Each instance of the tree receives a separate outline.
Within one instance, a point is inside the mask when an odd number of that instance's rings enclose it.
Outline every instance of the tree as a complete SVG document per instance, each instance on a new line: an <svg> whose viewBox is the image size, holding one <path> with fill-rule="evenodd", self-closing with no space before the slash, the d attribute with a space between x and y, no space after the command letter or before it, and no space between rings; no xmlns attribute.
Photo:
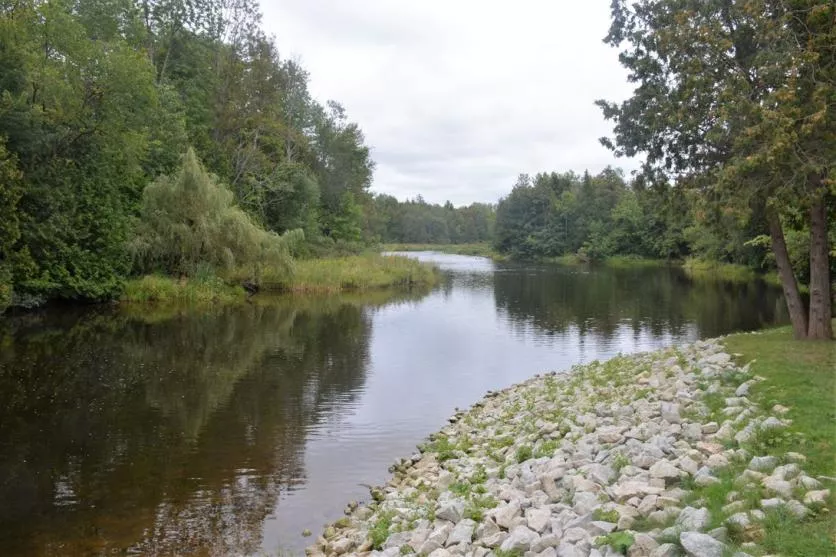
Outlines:
<svg viewBox="0 0 836 557"><path fill-rule="evenodd" d="M836 6L828 0L713 0L702 2L688 0L613 0L612 23L606 42L615 47L624 47L619 57L637 86L631 98L621 103L598 102L606 118L615 121L614 138L601 141L620 155L646 154L645 174L652 178L671 178L690 185L705 198L741 214L762 209L768 221L771 241L796 338L832 339L827 211L836 191L836 121L832 109L836 92ZM783 221L791 214L805 214L810 233L810 292L809 313L804 308L784 238Z"/></svg>
<svg viewBox="0 0 836 557"><path fill-rule="evenodd" d="M290 272L291 264L288 246L282 237L273 232L266 231L254 223L248 215L235 205L233 193L202 167L193 149L189 149L185 155L182 169L174 175L160 177L144 190L139 230L131 245L136 262L143 271L162 271L172 274L194 275L204 264L217 270L228 271L241 266L254 267L253 278L257 278L259 269L263 267L280 272Z"/></svg>

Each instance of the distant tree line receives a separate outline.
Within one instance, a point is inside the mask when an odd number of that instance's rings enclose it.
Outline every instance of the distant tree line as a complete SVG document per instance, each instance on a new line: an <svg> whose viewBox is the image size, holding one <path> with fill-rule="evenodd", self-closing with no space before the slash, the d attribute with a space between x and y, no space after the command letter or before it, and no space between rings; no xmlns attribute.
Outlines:
<svg viewBox="0 0 836 557"><path fill-rule="evenodd" d="M455 207L448 201L443 205L427 203L419 194L416 199L401 202L391 195L380 194L374 196L369 216L368 229L371 238L388 243L405 243L434 244L483 243L492 241L494 232L495 210L494 206L488 204L476 203L461 207Z"/></svg>
<svg viewBox="0 0 836 557"><path fill-rule="evenodd" d="M568 173L539 173L534 176L520 175L511 192L497 205L494 245L499 252L520 258L543 258L576 255L588 260L598 260L613 256L632 256L646 258L676 260L695 258L706 262L736 264L761 272L776 270L776 262L769 246L769 223L762 204L754 202L748 212L742 214L691 188L687 183L649 182L640 174L628 181L621 170L608 168L596 175ZM809 228L799 223L784 231L792 268L803 283L809 279ZM829 233L831 241L836 241L836 226L830 226Z"/></svg>

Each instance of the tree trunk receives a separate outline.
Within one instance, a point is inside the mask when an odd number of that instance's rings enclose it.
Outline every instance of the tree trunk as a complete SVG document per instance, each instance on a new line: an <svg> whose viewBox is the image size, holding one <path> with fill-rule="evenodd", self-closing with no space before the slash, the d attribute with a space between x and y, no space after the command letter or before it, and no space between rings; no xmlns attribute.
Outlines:
<svg viewBox="0 0 836 557"><path fill-rule="evenodd" d="M795 276L791 266L780 219L776 211L770 209L767 214L773 253L774 253L783 290L794 333L795 339L804 339L807 335L807 321L805 308L802 301Z"/></svg>
<svg viewBox="0 0 836 557"><path fill-rule="evenodd" d="M831 319L832 311L827 221L827 212L825 196L821 195L813 204L810 210L811 241L810 248L810 302L808 338L819 340L831 340L833 335Z"/></svg>

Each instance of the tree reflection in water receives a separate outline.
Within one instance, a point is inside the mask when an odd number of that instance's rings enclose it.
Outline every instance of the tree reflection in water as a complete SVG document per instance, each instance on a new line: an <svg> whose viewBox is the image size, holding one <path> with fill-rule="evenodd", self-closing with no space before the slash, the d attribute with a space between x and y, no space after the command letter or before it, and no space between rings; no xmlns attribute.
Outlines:
<svg viewBox="0 0 836 557"><path fill-rule="evenodd" d="M261 545L261 523L276 505L282 492L306 481L302 459L307 432L313 424L349 405L365 380L371 322L369 307L394 301L391 294L379 294L374 298L282 299L260 300L246 306L199 313L171 311L137 315L101 310L61 310L26 315L4 321L0 333L0 534L4 554L99 554L121 551L149 554L186 553L220 555L257 552Z"/></svg>

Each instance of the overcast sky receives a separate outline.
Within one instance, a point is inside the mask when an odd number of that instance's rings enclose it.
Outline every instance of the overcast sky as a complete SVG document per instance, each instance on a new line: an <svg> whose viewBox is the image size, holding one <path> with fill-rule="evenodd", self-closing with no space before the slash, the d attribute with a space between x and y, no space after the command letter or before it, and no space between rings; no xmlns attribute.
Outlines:
<svg viewBox="0 0 836 557"><path fill-rule="evenodd" d="M296 57L311 74L310 89L318 101L337 100L346 108L349 118L361 125L377 165L372 190L391 194L403 200L420 194L431 203L450 200L458 206L476 201L494 202L509 192L519 172L600 170L610 164L632 170L637 163L613 157L597 140L612 131L593 102L599 98L622 100L631 90L617 58L617 52L601 42L609 26L609 0L417 0L262 0L265 29L274 35L282 57Z"/></svg>

